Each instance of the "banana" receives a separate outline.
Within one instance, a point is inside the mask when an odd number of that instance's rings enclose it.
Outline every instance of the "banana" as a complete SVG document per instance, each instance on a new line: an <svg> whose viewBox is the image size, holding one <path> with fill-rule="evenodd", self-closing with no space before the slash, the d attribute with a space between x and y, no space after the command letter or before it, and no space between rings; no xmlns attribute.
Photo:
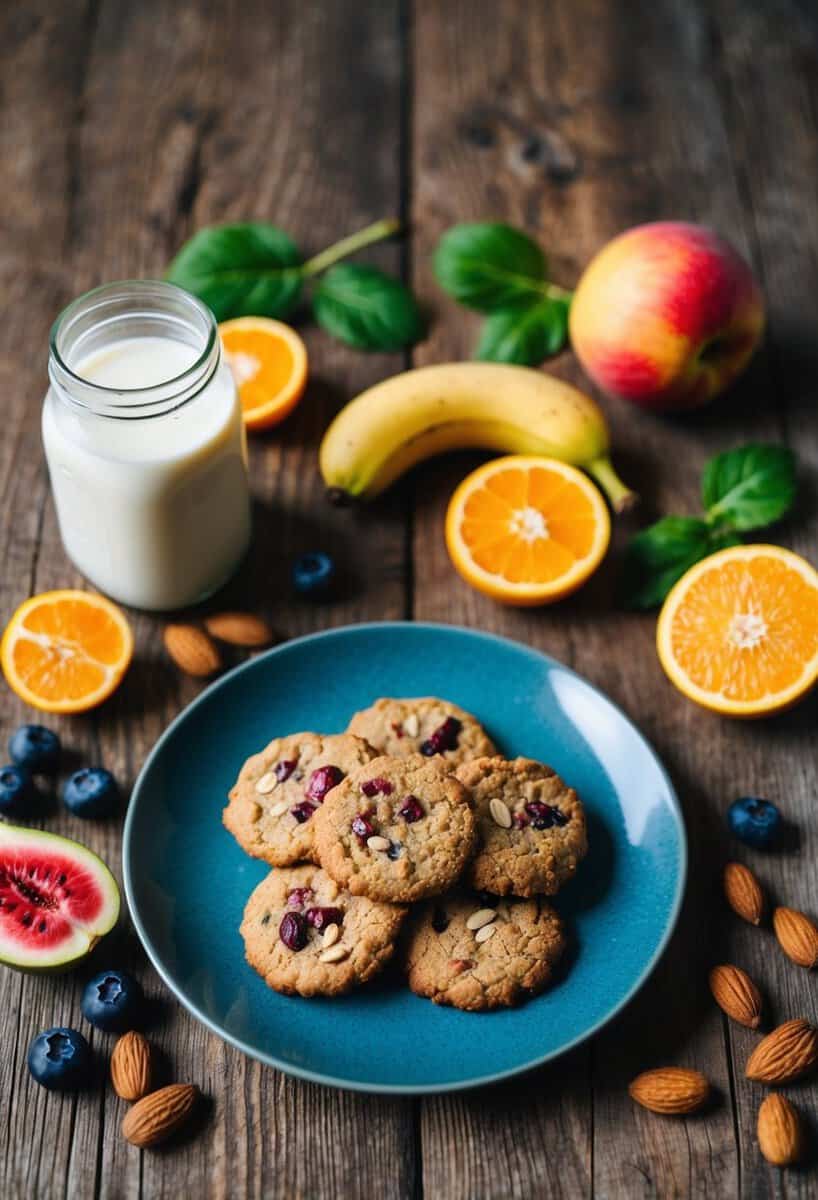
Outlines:
<svg viewBox="0 0 818 1200"><path fill-rule="evenodd" d="M617 477L609 457L609 434L603 414L592 399L567 383L541 372L520 366L474 362L457 362L412 369L378 383L349 402L337 415L326 432L320 448L320 468L332 501L374 497L417 463L447 450L472 447L556 458L586 469L606 492L614 509L619 512L635 503L636 495Z"/></svg>

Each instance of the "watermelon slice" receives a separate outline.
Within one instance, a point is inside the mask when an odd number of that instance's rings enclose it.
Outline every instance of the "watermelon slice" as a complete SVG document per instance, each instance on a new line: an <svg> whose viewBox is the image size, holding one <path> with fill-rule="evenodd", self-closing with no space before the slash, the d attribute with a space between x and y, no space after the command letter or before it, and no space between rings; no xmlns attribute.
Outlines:
<svg viewBox="0 0 818 1200"><path fill-rule="evenodd" d="M119 916L120 896L116 881L100 858L80 844L55 834L0 823L0 962L18 969L36 972L67 970L87 955L101 938L113 928Z"/></svg>

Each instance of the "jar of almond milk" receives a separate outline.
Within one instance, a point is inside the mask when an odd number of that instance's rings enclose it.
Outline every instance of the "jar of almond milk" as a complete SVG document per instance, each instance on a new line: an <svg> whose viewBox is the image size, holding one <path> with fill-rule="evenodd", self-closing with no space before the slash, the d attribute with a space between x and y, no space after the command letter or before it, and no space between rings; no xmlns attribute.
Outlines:
<svg viewBox="0 0 818 1200"><path fill-rule="evenodd" d="M41 428L63 544L74 564L96 588L127 605L152 610L174 609L197 603L221 586L234 571L250 543L250 509L245 432L234 380L221 352L217 326L210 310L190 294L169 283L145 280L107 284L79 298L66 308L51 328L49 364L50 387L44 405Z"/></svg>

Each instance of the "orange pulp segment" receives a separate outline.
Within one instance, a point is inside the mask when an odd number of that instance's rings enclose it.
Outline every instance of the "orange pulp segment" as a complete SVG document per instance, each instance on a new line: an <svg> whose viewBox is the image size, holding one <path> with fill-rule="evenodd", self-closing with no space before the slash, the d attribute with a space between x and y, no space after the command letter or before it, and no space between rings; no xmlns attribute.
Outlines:
<svg viewBox="0 0 818 1200"><path fill-rule="evenodd" d="M521 455L498 458L473 471L458 487L449 504L446 520L446 545L457 571L474 587L497 600L514 605L536 605L554 602L578 588L600 564L610 540L610 522L605 502L595 485L579 470L555 459Z"/></svg>
<svg viewBox="0 0 818 1200"><path fill-rule="evenodd" d="M656 643L662 665L672 682L691 700L722 714L755 718L779 711L797 701L818 679L818 572L800 556L774 545L750 545L727 548L694 565L671 590L659 617Z"/></svg>
<svg viewBox="0 0 818 1200"><path fill-rule="evenodd" d="M27 600L16 610L7 627L0 645L0 660L7 681L14 692L30 705L48 712L78 713L99 704L111 694L119 684L132 658L133 638L129 624L119 608L103 596L76 590L44 592Z"/></svg>
<svg viewBox="0 0 818 1200"><path fill-rule="evenodd" d="M282 322L262 317L244 317L220 323L219 330L226 359L232 370L236 381L246 427L250 430L265 429L279 423L289 414L298 402L306 385L308 365L306 347L296 331Z"/></svg>

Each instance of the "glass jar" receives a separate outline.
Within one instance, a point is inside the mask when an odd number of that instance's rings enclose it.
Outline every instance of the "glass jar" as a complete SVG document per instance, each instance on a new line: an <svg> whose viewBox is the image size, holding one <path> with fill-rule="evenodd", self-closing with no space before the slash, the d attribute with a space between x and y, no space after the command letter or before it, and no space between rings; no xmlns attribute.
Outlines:
<svg viewBox="0 0 818 1200"><path fill-rule="evenodd" d="M51 329L49 367L50 386L43 408L42 433L63 544L71 560L93 585L113 598L140 609L169 610L197 603L221 586L234 571L250 543L250 502L245 431L234 379L223 358L216 323L209 309L189 293L169 283L146 280L111 283L78 298L64 310Z"/></svg>

